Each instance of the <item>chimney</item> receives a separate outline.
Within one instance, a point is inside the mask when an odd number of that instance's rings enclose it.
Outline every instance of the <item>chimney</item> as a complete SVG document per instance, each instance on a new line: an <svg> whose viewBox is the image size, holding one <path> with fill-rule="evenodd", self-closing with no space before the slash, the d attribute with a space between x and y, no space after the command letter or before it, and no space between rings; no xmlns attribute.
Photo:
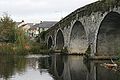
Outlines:
<svg viewBox="0 0 120 80"><path fill-rule="evenodd" d="M24 20L21 21L24 22Z"/></svg>

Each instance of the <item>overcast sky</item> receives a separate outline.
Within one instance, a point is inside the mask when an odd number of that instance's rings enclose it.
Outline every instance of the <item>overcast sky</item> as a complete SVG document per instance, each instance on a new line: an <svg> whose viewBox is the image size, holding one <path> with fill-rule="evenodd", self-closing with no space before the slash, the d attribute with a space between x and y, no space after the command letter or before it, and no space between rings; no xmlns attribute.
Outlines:
<svg viewBox="0 0 120 80"><path fill-rule="evenodd" d="M33 22L48 21L57 21L55 20L59 21L62 17L64 17L70 13L78 8L79 8L87 4L97 1L98 0L0 0L0 16L2 16L4 12L7 12L13 20L18 21L25 20L27 22Z"/></svg>

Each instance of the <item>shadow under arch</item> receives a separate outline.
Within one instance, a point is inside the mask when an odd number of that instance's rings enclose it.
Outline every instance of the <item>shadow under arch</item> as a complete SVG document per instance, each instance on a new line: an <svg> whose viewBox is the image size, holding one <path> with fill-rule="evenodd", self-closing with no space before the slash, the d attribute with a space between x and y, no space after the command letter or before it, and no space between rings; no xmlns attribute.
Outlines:
<svg viewBox="0 0 120 80"><path fill-rule="evenodd" d="M48 39L48 44L47 42L48 46L47 44L48 49L52 48L53 44L53 38L50 36Z"/></svg>
<svg viewBox="0 0 120 80"><path fill-rule="evenodd" d="M70 35L70 39L69 48L70 53L85 53L86 49L87 51L88 46L88 42L85 29L84 28L84 27L80 21L76 21L72 27Z"/></svg>
<svg viewBox="0 0 120 80"><path fill-rule="evenodd" d="M110 12L104 17L104 18L101 23L97 34L96 49L96 54L94 55L105 55L109 56L114 55L120 52L120 14L116 12L112 12L114 11Z"/></svg>
<svg viewBox="0 0 120 80"><path fill-rule="evenodd" d="M62 50L64 46L64 39L63 32L59 29L56 36L56 49L58 50Z"/></svg>

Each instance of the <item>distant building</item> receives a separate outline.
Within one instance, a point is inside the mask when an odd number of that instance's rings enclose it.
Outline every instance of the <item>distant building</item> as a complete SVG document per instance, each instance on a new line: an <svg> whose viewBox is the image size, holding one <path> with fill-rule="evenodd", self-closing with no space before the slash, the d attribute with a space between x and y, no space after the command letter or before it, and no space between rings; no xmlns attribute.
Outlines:
<svg viewBox="0 0 120 80"><path fill-rule="evenodd" d="M28 34L29 32L29 36L32 40L33 37L33 39L38 36L39 32L39 26L38 28L36 23L35 25L33 25L30 29L29 27Z"/></svg>
<svg viewBox="0 0 120 80"><path fill-rule="evenodd" d="M51 27L57 23L56 21L43 21L45 22L41 22L39 25L39 29L40 33L43 31L45 31L49 29Z"/></svg>
<svg viewBox="0 0 120 80"><path fill-rule="evenodd" d="M19 28L23 30L27 35L29 34L28 31L31 27L32 25L33 27L33 23L25 23L23 19L21 22L16 22L16 24L18 27Z"/></svg>
<svg viewBox="0 0 120 80"><path fill-rule="evenodd" d="M39 33L43 32L41 31L46 31L47 30L58 22L54 21L44 21L42 22L41 20L41 22L34 25L29 29L29 35L32 39L33 38L37 37Z"/></svg>

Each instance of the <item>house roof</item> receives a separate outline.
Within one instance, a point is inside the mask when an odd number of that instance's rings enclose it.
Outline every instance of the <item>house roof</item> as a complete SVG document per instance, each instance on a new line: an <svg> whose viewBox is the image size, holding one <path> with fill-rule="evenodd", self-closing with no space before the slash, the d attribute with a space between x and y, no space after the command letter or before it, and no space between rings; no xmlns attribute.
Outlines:
<svg viewBox="0 0 120 80"><path fill-rule="evenodd" d="M56 24L58 22L54 21L44 21L40 23L39 26L41 28L49 28Z"/></svg>
<svg viewBox="0 0 120 80"><path fill-rule="evenodd" d="M31 26L30 30L33 30L39 27L40 28L50 28L51 27L57 23L57 21L43 21L43 22L35 24L36 25Z"/></svg>
<svg viewBox="0 0 120 80"><path fill-rule="evenodd" d="M36 28L40 25L38 24L34 24L36 25L31 26L29 30L33 30L38 29Z"/></svg>
<svg viewBox="0 0 120 80"><path fill-rule="evenodd" d="M23 23L29 25L29 26L33 26L34 23L24 23L24 21L20 22L16 22L16 24L17 26Z"/></svg>
<svg viewBox="0 0 120 80"><path fill-rule="evenodd" d="M33 23L27 23L27 25L32 26L35 24Z"/></svg>

